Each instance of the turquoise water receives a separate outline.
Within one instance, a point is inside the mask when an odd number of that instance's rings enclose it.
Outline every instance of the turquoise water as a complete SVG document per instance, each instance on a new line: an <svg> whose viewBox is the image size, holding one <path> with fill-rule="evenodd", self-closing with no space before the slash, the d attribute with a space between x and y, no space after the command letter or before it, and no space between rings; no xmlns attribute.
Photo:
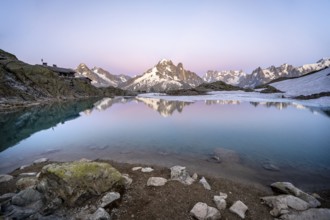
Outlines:
<svg viewBox="0 0 330 220"><path fill-rule="evenodd" d="M85 157L93 159L100 158L108 158L127 162L158 163L167 165L173 163L173 157L180 158L183 163L199 166L212 167L218 166L224 169L226 163L214 163L211 158L216 148L232 150L240 159L239 165L252 170L256 180L262 176L266 179L282 178L296 180L292 175L297 176L297 181L305 181L313 185L312 177L322 185L326 185L330 179L330 115L319 109L310 109L301 105L284 103L256 103L232 101L200 101L192 103L143 98L132 99L117 98L101 100L97 102L81 103L63 106L59 105L29 109L13 114L0 114L1 124L1 135L0 172L8 172L22 165L31 163L35 158L46 157L55 160L71 160ZM266 169L265 164L271 165L277 169ZM231 175L240 175L238 170ZM177 158L174 162L181 162Z"/></svg>

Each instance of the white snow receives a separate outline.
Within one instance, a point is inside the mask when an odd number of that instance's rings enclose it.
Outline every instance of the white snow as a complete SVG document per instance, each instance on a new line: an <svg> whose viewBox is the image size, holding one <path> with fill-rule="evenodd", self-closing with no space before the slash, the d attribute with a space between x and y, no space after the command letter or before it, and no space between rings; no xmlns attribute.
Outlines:
<svg viewBox="0 0 330 220"><path fill-rule="evenodd" d="M308 95L315 94L323 92L330 92L330 76L327 75L330 74L330 68L327 68L323 70L316 73L298 78L272 83L271 86L272 86L284 92L285 92L285 96L289 96L292 97L302 95Z"/></svg>
<svg viewBox="0 0 330 220"><path fill-rule="evenodd" d="M317 99L305 100L299 100L287 98L281 98L283 93L265 94L255 92L233 91L218 91L214 92L211 92L206 95L192 96L169 96L165 94L159 93L151 93L141 94L137 96L139 97L154 98L167 100L172 101L197 102L195 101L219 100L228 101L233 100L241 102L268 102L289 103L293 103L297 105L313 107L322 107L330 108L330 97L322 97Z"/></svg>

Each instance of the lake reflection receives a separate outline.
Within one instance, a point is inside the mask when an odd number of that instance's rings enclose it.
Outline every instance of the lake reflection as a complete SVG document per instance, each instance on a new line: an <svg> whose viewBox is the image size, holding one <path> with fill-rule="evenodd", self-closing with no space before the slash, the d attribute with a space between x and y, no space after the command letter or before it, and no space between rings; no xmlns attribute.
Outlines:
<svg viewBox="0 0 330 220"><path fill-rule="evenodd" d="M330 181L330 137L328 133L330 129L330 120L327 113L318 108L310 108L294 103L266 102L243 102L235 100L220 100L189 102L164 100L155 98L138 97L134 98L115 97L99 100L71 103L35 107L19 112L0 115L1 129L1 134L0 172L7 172L21 165L29 163L33 160L45 156L55 160L71 160L86 157L92 159L103 158L116 160L125 162L157 164L169 166L178 164L224 175L251 179L255 181L268 182L272 180L296 181L304 184L323 185ZM236 161L212 161L212 156L218 152L229 152Z"/></svg>

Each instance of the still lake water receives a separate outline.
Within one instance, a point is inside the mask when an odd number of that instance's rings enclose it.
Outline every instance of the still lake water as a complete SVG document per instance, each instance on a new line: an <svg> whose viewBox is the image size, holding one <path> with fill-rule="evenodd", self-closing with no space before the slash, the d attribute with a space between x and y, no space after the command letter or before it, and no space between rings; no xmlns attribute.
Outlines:
<svg viewBox="0 0 330 220"><path fill-rule="evenodd" d="M198 171L222 177L266 184L276 181L289 181L306 188L330 188L330 114L317 109L310 109L301 105L288 103L223 101L199 101L195 102L169 101L153 98L128 98L117 97L112 99L108 98L98 101L93 100L71 103L60 103L47 106L37 106L14 113L0 114L0 173L9 172L18 167L41 157L47 157L53 160L64 161L85 158L95 159L100 158L132 163L157 164L165 166L184 165L191 171ZM221 162L216 159L215 155L220 157Z"/></svg>

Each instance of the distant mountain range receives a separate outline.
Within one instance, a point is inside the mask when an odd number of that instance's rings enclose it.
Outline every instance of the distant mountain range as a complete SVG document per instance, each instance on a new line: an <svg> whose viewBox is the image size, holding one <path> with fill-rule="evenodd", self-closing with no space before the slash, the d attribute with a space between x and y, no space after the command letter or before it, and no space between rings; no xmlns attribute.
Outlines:
<svg viewBox="0 0 330 220"><path fill-rule="evenodd" d="M85 64L81 64L76 68L77 77L87 77L92 80L92 84L97 87L103 87L112 86L121 88L126 90L146 92L166 92L171 90L188 89L194 88L204 83L212 83L217 81L221 81L227 84L244 88L254 88L280 78L289 78L301 76L313 72L321 70L330 66L330 59L322 59L315 63L311 64L307 64L300 67L295 67L288 64L284 64L278 67L273 66L263 69L259 67L250 74L247 74L241 70L218 71L212 70L208 71L203 77L199 77L196 73L184 69L183 64L174 65L172 61L164 59L142 74L132 78L130 76L122 75L114 75L103 69L95 67L90 70Z"/></svg>
<svg viewBox="0 0 330 220"><path fill-rule="evenodd" d="M307 64L300 67L295 67L288 64L284 64L278 67L272 66L265 69L259 67L252 72L252 74L247 74L242 71L208 71L203 77L203 81L209 82L222 81L226 83L244 88L251 88L268 83L279 78L289 78L301 76L309 73L321 70L330 66L330 58L326 59L320 59L317 63L311 64Z"/></svg>

